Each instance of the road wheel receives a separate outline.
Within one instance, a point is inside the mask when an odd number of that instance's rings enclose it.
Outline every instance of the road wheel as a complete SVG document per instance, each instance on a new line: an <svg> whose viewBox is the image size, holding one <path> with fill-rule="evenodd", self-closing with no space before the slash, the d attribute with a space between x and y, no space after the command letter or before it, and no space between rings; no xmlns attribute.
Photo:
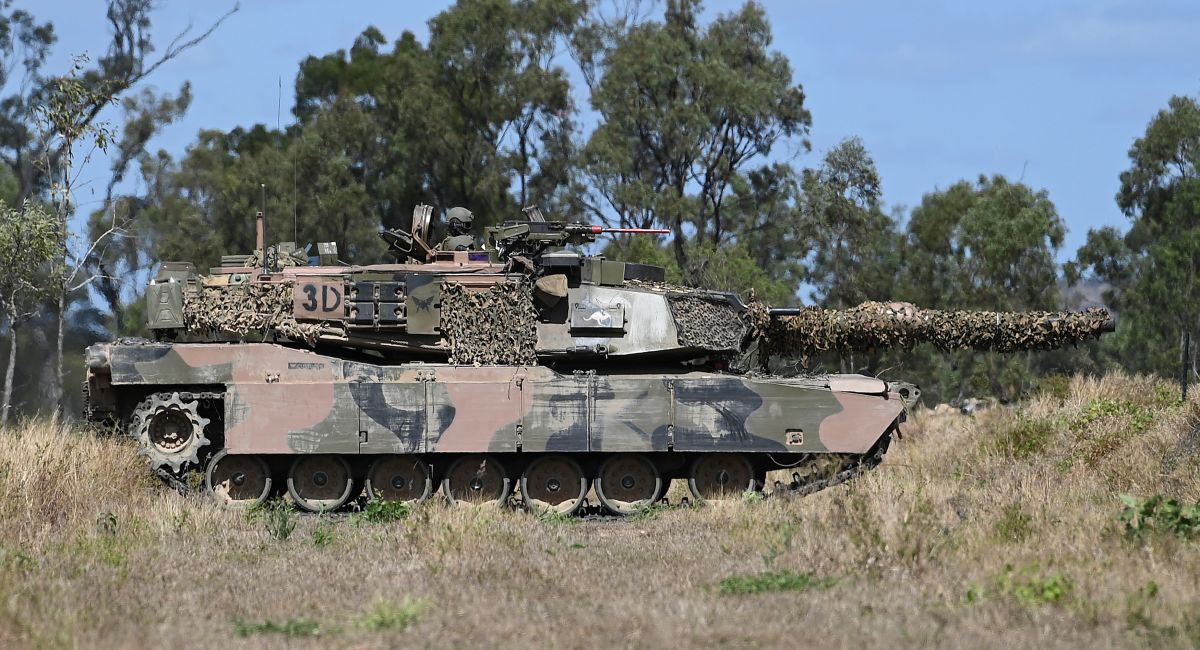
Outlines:
<svg viewBox="0 0 1200 650"><path fill-rule="evenodd" d="M337 455L304 455L296 457L289 470L287 480L287 492L299 508L311 512L327 512L335 510L346 504L354 495L354 483L349 464L345 459Z"/></svg>
<svg viewBox="0 0 1200 650"><path fill-rule="evenodd" d="M609 457L601 466L595 481L596 492L602 504L612 513L620 515L629 515L656 502L661 497L663 481L655 465L644 456L632 454L620 454Z"/></svg>
<svg viewBox="0 0 1200 650"><path fill-rule="evenodd" d="M366 490L368 498L392 501L402 501L414 505L424 501L432 492L432 477L428 466L419 457L403 455L380 456L370 465L366 480Z"/></svg>
<svg viewBox="0 0 1200 650"><path fill-rule="evenodd" d="M215 501L224 507L237 508L247 508L264 502L270 495L273 483L271 474L267 464L262 458L252 455L230 455L227 450L222 450L209 461L205 474L205 488Z"/></svg>
<svg viewBox="0 0 1200 650"><path fill-rule="evenodd" d="M510 481L503 465L495 457L484 455L471 455L461 457L453 462L442 481L442 490L446 497L453 503L463 502L477 504L489 504L502 505L506 500L510 492Z"/></svg>
<svg viewBox="0 0 1200 650"><path fill-rule="evenodd" d="M691 465L689 476L689 489L695 498L713 500L737 498L747 491L755 489L756 485L755 474L750 463L744 455L727 453L707 453L699 456Z"/></svg>
<svg viewBox="0 0 1200 650"><path fill-rule="evenodd" d="M574 514L581 504L588 490L588 480L577 462L568 457L560 455L542 456L535 460L527 467L520 480L522 497L526 507L536 512L550 512L562 514Z"/></svg>

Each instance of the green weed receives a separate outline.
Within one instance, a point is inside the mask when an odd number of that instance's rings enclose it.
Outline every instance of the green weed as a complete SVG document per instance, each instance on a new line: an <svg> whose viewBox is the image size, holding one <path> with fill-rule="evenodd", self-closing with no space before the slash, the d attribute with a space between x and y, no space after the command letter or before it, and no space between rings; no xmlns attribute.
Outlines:
<svg viewBox="0 0 1200 650"><path fill-rule="evenodd" d="M579 518L572 514L568 514L547 509L543 509L537 512L537 517L538 521L548 524L575 524L581 521Z"/></svg>
<svg viewBox="0 0 1200 650"><path fill-rule="evenodd" d="M636 509L636 511L628 516L627 520L633 522L644 522L652 520L658 517L664 509L663 507L655 504L643 504Z"/></svg>
<svg viewBox="0 0 1200 650"><path fill-rule="evenodd" d="M266 506L261 515L261 519L269 535L274 539L284 541L290 537L296 526L295 515L291 505L281 499L275 499Z"/></svg>
<svg viewBox="0 0 1200 650"><path fill-rule="evenodd" d="M1102 398L1093 401L1084 406L1079 416L1071 424L1071 429L1078 432L1083 432L1097 422L1107 418L1128 417L1128 426L1125 433L1136 434L1144 432L1154 421L1154 413L1145 407L1128 401L1108 398Z"/></svg>
<svg viewBox="0 0 1200 650"><path fill-rule="evenodd" d="M311 532L311 540L313 545L318 548L324 548L330 546L334 541L335 537L332 529L326 522L322 522Z"/></svg>
<svg viewBox="0 0 1200 650"><path fill-rule="evenodd" d="M1000 575L995 578L996 585L1000 593L1012 597L1023 605L1032 606L1061 603L1073 592L1073 583L1068 577L1061 573L1041 575L1035 565L1018 571L1009 563Z"/></svg>
<svg viewBox="0 0 1200 650"><path fill-rule="evenodd" d="M764 564L769 567L773 564L774 560L782 553L791 548L792 541L799 526L791 522L786 522L775 529L772 538L767 540L767 550L763 557Z"/></svg>
<svg viewBox="0 0 1200 650"><path fill-rule="evenodd" d="M1032 517L1023 511L1019 503L1014 502L1005 506L1002 510L1000 518L995 529L997 537L1006 542L1019 543L1030 537L1033 532Z"/></svg>
<svg viewBox="0 0 1200 650"><path fill-rule="evenodd" d="M315 637L321 634L320 625L315 621L303 618L290 619L283 623L279 623L269 620L261 622L249 622L238 620L234 622L235 634L240 637L248 637L263 634L278 634L289 637Z"/></svg>
<svg viewBox="0 0 1200 650"><path fill-rule="evenodd" d="M362 511L354 516L355 523L384 524L408 519L413 509L407 502L378 499L371 499L365 506Z"/></svg>
<svg viewBox="0 0 1200 650"><path fill-rule="evenodd" d="M380 601L360 618L360 625L364 628L371 631L404 631L418 620L419 616L429 605L428 601L422 598L412 599L407 597L398 605Z"/></svg>
<svg viewBox="0 0 1200 650"><path fill-rule="evenodd" d="M1142 500L1129 494L1123 494L1119 496L1124 505L1120 517L1127 535L1136 538L1140 538L1151 532L1172 534L1184 539L1194 539L1200 536L1200 502L1192 505L1186 505L1175 499L1157 495Z"/></svg>
<svg viewBox="0 0 1200 650"><path fill-rule="evenodd" d="M1016 420L998 426L995 438L993 442L996 450L1002 455L1011 459L1026 459L1039 454L1047 447L1055 432L1051 421L1040 419L1034 419L1020 414Z"/></svg>
<svg viewBox="0 0 1200 650"><path fill-rule="evenodd" d="M751 594L767 592L788 591L801 591L817 588L829 588L838 582L833 578L819 578L810 572L798 573L785 570L774 572L767 572L749 575L737 575L726 578L720 581L719 586L721 592L728 594Z"/></svg>

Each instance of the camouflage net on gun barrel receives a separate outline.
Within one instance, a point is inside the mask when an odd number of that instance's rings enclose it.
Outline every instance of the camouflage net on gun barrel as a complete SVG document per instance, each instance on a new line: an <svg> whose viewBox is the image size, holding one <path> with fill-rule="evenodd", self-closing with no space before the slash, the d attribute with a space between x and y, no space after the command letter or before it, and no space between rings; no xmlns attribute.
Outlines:
<svg viewBox="0 0 1200 650"><path fill-rule="evenodd" d="M447 283L442 290L441 309L441 328L450 348L449 362L453 364L472 365L536 365L537 313L533 304L532 289L528 283L501 283L481 291L472 291L458 283Z"/></svg>
<svg viewBox="0 0 1200 650"><path fill-rule="evenodd" d="M1013 312L924 310L907 303L867 302L849 309L837 310L810 307L802 309L798 315L772 317L764 304L752 302L749 312L753 340L758 340L763 360L773 355L797 358L804 362L814 353L833 351L840 353L888 348L910 349L918 344L928 342L946 351L966 349L1003 352L1054 349L1099 337L1102 332L1111 331L1112 321L1107 311L1099 307L1077 312Z"/></svg>
<svg viewBox="0 0 1200 650"><path fill-rule="evenodd" d="M321 332L320 323L299 323L293 315L292 282L279 283L250 283L233 285L201 286L195 291L187 291L184 295L184 324L188 332L207 334L229 334L241 336L256 332L266 334L274 333L292 340L314 345Z"/></svg>

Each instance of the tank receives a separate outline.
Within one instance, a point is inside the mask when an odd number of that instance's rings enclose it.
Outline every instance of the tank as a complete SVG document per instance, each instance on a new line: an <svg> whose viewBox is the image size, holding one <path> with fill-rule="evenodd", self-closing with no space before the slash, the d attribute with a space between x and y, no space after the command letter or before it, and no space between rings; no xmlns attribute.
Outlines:
<svg viewBox="0 0 1200 650"><path fill-rule="evenodd" d="M260 214L255 253L225 256L219 266L200 274L190 263L164 262L146 290L148 324L154 340L126 339L91 346L86 350L87 418L114 423L136 439L153 472L182 489L192 473L203 476L204 489L224 506L247 507L284 492L303 511L333 511L364 498L420 503L439 491L451 502L522 503L532 510L568 514L587 509L625 516L660 501L673 481L686 481L692 499L725 499L764 489L768 471L789 469L791 480L774 488L804 494L844 481L878 464L920 392L916 385L854 374L779 376L766 372L773 357L933 343L1005 351L1072 345L1113 328L1104 310L1064 313L931 312L900 303L870 303L846 311L775 309L732 293L668 285L662 268L585 255L563 248L618 229L546 220L537 209L487 230L485 245L432 246L427 242L432 208L417 206L410 230L382 231L393 261L361 266L341 264L334 243L320 243L314 256L289 242L268 247Z"/></svg>

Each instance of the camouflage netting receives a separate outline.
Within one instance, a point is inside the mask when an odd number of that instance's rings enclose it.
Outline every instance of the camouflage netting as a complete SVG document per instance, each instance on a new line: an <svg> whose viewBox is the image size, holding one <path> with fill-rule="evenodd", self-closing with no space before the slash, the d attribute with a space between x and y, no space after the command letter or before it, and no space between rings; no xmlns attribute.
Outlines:
<svg viewBox="0 0 1200 650"><path fill-rule="evenodd" d="M531 286L527 284L500 283L484 291L472 291L459 284L447 283L443 288L441 306L441 328L450 348L450 363L468 365L536 365L537 313L533 303Z"/></svg>
<svg viewBox="0 0 1200 650"><path fill-rule="evenodd" d="M217 286L202 286L196 291L184 292L184 321L187 332L207 334L230 334L241 336L253 333L275 334L313 346L322 328L318 323L300 323L293 316L292 283L260 283Z"/></svg>
<svg viewBox="0 0 1200 650"><path fill-rule="evenodd" d="M776 355L806 360L812 354L827 351L846 352L890 348L909 349L920 343L929 342L944 350L967 349L1004 352L1056 349L1097 337L1111 328L1111 319L1107 311L1099 307L1077 312L1012 312L923 310L907 303L868 302L846 310L835 310L812 307L803 309L799 315L771 317L766 306L752 301L749 313L753 338L759 342L763 358Z"/></svg>
<svg viewBox="0 0 1200 650"><path fill-rule="evenodd" d="M706 298L702 293L670 294L668 298L675 324L676 322L680 344L708 350L733 352L740 349L747 332L747 325L739 310L724 300L713 298Z"/></svg>

